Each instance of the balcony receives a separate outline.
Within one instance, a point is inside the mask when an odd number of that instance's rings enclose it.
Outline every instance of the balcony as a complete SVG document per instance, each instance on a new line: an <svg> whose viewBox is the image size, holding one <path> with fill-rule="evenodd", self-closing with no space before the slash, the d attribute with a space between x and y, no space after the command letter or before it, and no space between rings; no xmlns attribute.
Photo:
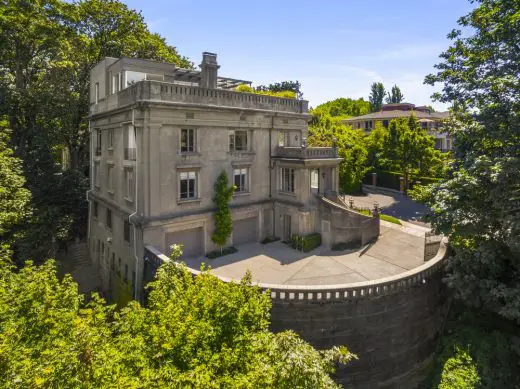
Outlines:
<svg viewBox="0 0 520 389"><path fill-rule="evenodd" d="M331 147L284 147L278 146L275 151L275 157L281 158L294 159L306 160L321 159L337 159L338 157L337 148Z"/></svg>
<svg viewBox="0 0 520 389"><path fill-rule="evenodd" d="M197 106L230 107L235 108L264 110L304 114L308 113L308 101L260 95L256 94L219 89L211 89L195 86L188 86L156 81L140 81L116 94L110 95L105 99L100 100L98 104L91 105L91 114L95 114L127 105L143 101L179 103L184 105Z"/></svg>

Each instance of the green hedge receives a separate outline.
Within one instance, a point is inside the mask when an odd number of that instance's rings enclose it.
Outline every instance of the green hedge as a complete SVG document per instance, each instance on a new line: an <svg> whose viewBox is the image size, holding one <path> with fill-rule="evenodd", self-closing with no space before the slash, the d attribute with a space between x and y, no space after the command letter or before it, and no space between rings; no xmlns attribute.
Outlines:
<svg viewBox="0 0 520 389"><path fill-rule="evenodd" d="M321 244L321 234L317 233L312 233L303 236L295 235L291 236L291 246L295 249L305 252L308 252L320 246Z"/></svg>

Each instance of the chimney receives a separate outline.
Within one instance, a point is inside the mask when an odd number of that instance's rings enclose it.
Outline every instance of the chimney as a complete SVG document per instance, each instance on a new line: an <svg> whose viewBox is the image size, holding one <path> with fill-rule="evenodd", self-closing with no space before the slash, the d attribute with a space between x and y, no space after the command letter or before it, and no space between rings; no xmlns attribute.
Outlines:
<svg viewBox="0 0 520 389"><path fill-rule="evenodd" d="M220 67L217 63L217 55L213 53L203 52L203 57L201 65L200 63L201 73L201 77L200 86L205 88L216 89L217 87L217 78L218 68Z"/></svg>

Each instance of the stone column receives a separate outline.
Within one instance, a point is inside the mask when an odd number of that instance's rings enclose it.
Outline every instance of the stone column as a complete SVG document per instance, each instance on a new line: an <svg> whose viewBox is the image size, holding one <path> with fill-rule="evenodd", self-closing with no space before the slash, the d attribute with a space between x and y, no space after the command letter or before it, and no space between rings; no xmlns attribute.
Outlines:
<svg viewBox="0 0 520 389"><path fill-rule="evenodd" d="M377 186L377 174L378 173L374 172L372 174L372 186L375 186L373 187Z"/></svg>

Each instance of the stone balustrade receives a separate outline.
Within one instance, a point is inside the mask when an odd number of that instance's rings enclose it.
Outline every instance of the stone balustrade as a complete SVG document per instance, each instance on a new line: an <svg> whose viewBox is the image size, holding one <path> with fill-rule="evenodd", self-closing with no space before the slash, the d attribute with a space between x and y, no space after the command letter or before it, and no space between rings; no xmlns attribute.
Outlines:
<svg viewBox="0 0 520 389"><path fill-rule="evenodd" d="M440 271L444 263L447 251L447 240L444 238L435 257L422 265L410 270L396 275L375 280L344 284L330 285L290 285L259 283L256 285L270 294L272 301L324 301L357 300L392 294L408 289L412 286L426 283L429 278ZM164 262L170 261L168 257L153 247L146 245L145 262L152 263L156 269ZM224 277L218 276L216 277L225 282L233 282L237 281ZM200 274L198 270L187 268L194 276Z"/></svg>
<svg viewBox="0 0 520 389"><path fill-rule="evenodd" d="M278 157L294 159L322 159L337 158L338 156L337 149L332 147L286 147L278 146L275 151L275 155Z"/></svg>
<svg viewBox="0 0 520 389"><path fill-rule="evenodd" d="M140 81L117 93L101 100L98 104L91 106L91 114L99 113L111 109L143 101L180 103L188 105L208 105L218 107L227 107L286 112L300 114L308 112L308 101L302 100L262 95L222 89L210 89L197 86L188 86L156 81Z"/></svg>

